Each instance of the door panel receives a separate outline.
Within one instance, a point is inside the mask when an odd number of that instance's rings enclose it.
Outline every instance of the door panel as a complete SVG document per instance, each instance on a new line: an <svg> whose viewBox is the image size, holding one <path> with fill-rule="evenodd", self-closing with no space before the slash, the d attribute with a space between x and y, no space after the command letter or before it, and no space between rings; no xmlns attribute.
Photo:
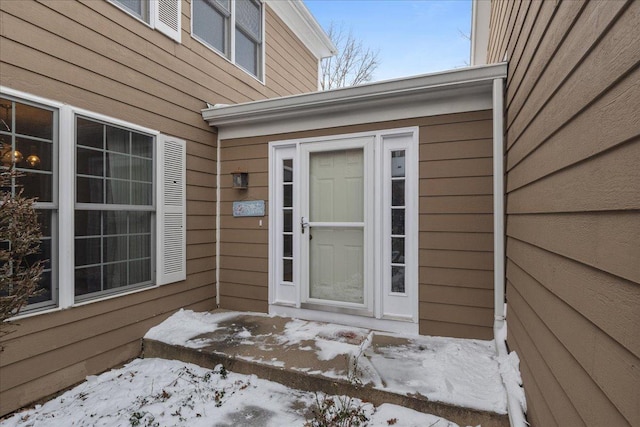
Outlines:
<svg viewBox="0 0 640 427"><path fill-rule="evenodd" d="M310 230L310 269L309 298L360 304L364 303L364 237L362 228L324 227L315 227Z"/></svg>

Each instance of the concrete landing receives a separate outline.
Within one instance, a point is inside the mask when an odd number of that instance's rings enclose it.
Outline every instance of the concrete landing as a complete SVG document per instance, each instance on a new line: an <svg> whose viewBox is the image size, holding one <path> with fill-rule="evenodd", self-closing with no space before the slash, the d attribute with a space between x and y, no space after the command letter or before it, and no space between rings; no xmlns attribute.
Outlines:
<svg viewBox="0 0 640 427"><path fill-rule="evenodd" d="M353 396L374 404L391 403L445 418L462 426L505 427L509 425L508 415L458 406L427 399L429 384L419 381L412 381L412 374L424 369L421 361L412 356L422 351L423 344L416 344L412 338L374 332L366 329L255 314L225 313L211 331L188 337L182 344L170 344L160 339L145 338L143 344L143 356L179 360L212 369L220 363L231 372L250 374L294 388L309 391L320 391L328 394ZM392 384L407 384L399 389ZM397 374L402 378L391 378Z"/></svg>

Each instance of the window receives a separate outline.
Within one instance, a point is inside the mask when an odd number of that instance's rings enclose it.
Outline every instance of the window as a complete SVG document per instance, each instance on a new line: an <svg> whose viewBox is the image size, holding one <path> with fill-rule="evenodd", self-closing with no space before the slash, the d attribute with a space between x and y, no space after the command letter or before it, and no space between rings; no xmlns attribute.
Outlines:
<svg viewBox="0 0 640 427"><path fill-rule="evenodd" d="M42 236L40 250L40 254L30 256L27 262L31 264L39 259L45 261L43 276L40 285L41 293L29 301L31 307L40 308L53 305L56 299L56 267L53 239L57 214L57 195L54 184L56 174L57 132L55 125L57 118L57 112L47 107L2 96L0 100L0 152L2 168L7 168L14 164L17 171L25 174L12 180L11 189L5 189L15 195L22 190L25 197L37 197L36 207L39 217ZM8 248L9 242L3 242Z"/></svg>
<svg viewBox="0 0 640 427"><path fill-rule="evenodd" d="M81 117L76 117L76 197L75 224L75 298L111 292L115 288L135 287L152 283L152 259L154 236L152 232L155 210L153 200L153 179L154 145L152 136Z"/></svg>
<svg viewBox="0 0 640 427"><path fill-rule="evenodd" d="M126 10L145 22L150 23L149 6L149 2L145 0L112 0L114 1L122 6Z"/></svg>
<svg viewBox="0 0 640 427"><path fill-rule="evenodd" d="M262 4L257 0L193 0L192 5L192 32L195 38L217 51L252 75L260 79L262 74L263 17Z"/></svg>
<svg viewBox="0 0 640 427"><path fill-rule="evenodd" d="M156 131L51 101L41 99L3 87L0 99L0 143L2 166L7 168L12 162L26 175L12 182L11 191L16 192L23 187L25 195L38 198L37 204L43 232L40 259L48 260L41 286L45 291L30 301L27 311L57 306L64 308L80 303L142 288L184 280L186 276L186 212L185 207L186 141L160 134Z"/></svg>
<svg viewBox="0 0 640 427"><path fill-rule="evenodd" d="M109 0L114 4L130 14L173 39L180 43L181 40L181 28L180 24L181 8L181 0Z"/></svg>

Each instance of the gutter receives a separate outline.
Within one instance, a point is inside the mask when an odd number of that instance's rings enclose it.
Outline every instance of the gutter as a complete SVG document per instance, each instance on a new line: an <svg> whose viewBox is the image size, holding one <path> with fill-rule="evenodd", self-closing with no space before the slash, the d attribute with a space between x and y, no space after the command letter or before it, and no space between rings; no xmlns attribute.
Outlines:
<svg viewBox="0 0 640 427"><path fill-rule="evenodd" d="M504 78L495 78L493 82L493 149L494 235L494 339L497 356L501 359L506 359L509 353L506 345L507 333L505 293L505 242L506 238L505 221L505 195L504 138ZM509 388L501 375L506 392L509 421L512 427L528 427L525 414L519 402L509 392Z"/></svg>

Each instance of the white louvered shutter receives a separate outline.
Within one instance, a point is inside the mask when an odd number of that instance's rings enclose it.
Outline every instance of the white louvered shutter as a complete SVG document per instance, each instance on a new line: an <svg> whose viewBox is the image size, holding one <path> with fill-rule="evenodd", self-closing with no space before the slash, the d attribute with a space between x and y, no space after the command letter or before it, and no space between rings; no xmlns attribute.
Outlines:
<svg viewBox="0 0 640 427"><path fill-rule="evenodd" d="M186 279L186 141L164 135L158 135L157 198L157 255L158 262L156 267L157 283L162 285Z"/></svg>
<svg viewBox="0 0 640 427"><path fill-rule="evenodd" d="M153 7L152 12L154 16L154 25L156 29L178 42L181 42L181 0L152 0Z"/></svg>

